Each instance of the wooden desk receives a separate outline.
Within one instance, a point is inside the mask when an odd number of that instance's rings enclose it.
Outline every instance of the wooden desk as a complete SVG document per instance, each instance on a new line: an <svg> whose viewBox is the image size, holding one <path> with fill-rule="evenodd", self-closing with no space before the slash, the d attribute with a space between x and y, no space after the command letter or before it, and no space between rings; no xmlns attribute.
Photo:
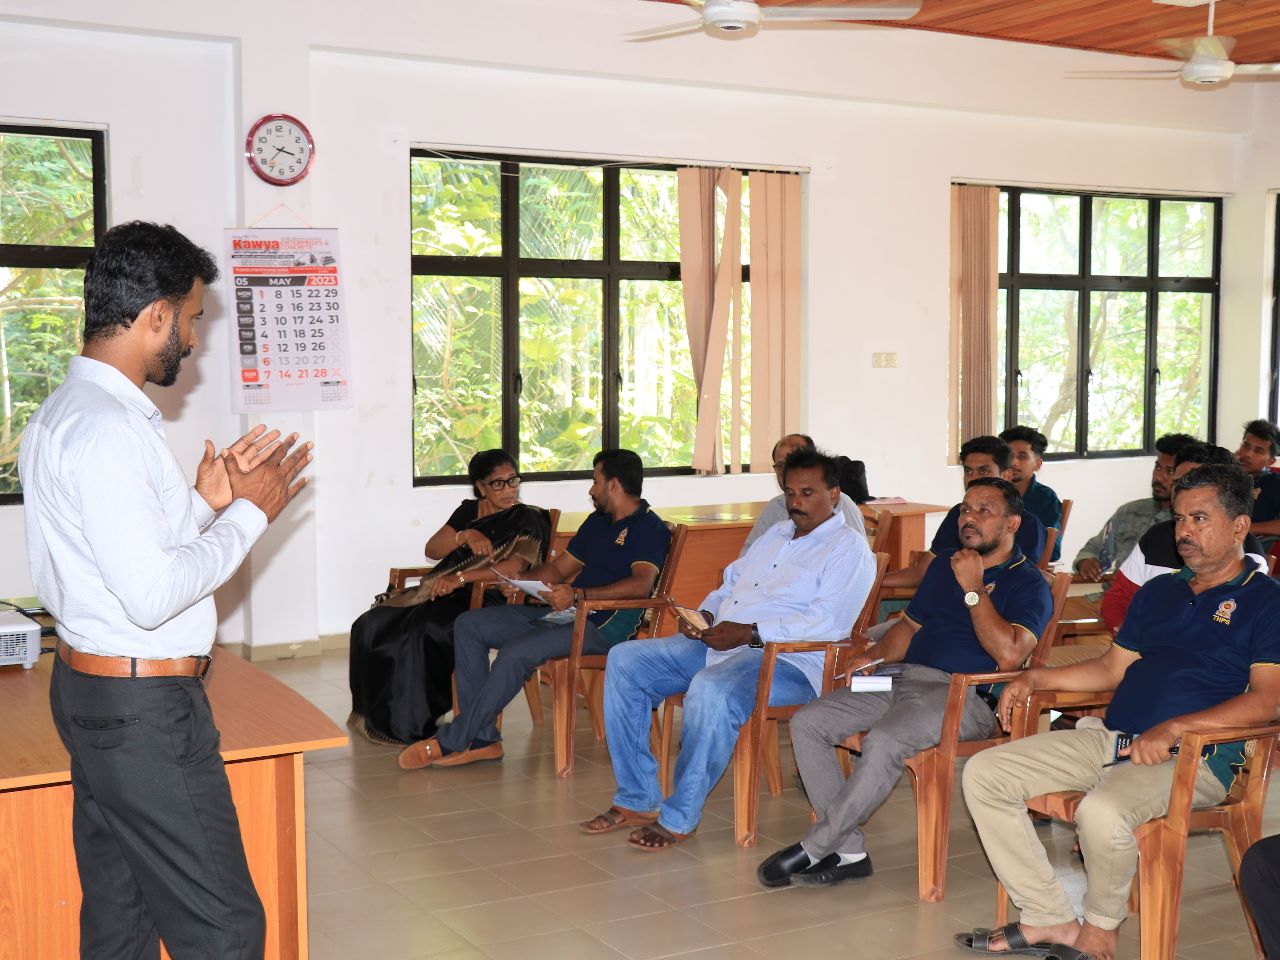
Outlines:
<svg viewBox="0 0 1280 960"><path fill-rule="evenodd" d="M742 502L681 507L654 507L655 511L666 521L686 524L689 528L680 570L677 576L674 591L676 601L682 605L696 607L713 590L719 586L723 569L737 557L746 537L766 502ZM873 509L893 512L894 520L889 539L890 570L904 566L912 551L924 548L924 518L927 514L950 510L949 506L918 503L873 504ZM557 551L562 550L590 513L562 513L554 545Z"/></svg>
<svg viewBox="0 0 1280 960"><path fill-rule="evenodd" d="M303 751L344 745L348 740L338 727L301 696L233 654L218 650L206 686L222 738L222 751L253 878L266 911L268 960L305 960L308 953L303 778ZM34 669L0 667L0 703L4 704L4 731L0 739L0 912L4 932L0 939L0 960L77 957L80 896L72 839L72 797L68 758L54 727L47 698L53 656L45 654Z"/></svg>

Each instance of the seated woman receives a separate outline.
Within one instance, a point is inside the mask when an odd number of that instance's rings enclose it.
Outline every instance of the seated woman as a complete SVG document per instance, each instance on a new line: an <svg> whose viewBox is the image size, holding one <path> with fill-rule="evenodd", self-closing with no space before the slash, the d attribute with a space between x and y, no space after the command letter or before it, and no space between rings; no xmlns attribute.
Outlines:
<svg viewBox="0 0 1280 960"><path fill-rule="evenodd" d="M354 708L349 722L375 743L412 743L435 734L436 720L452 708L453 622L471 606L472 583L496 580L494 570L511 577L544 560L550 542L550 519L547 511L518 502L520 479L514 460L502 450L486 450L472 456L467 469L477 498L464 500L426 545L426 557L440 561L418 586L378 597L374 607L359 617L351 627L349 680ZM485 605L502 603L506 600L495 590L485 592Z"/></svg>

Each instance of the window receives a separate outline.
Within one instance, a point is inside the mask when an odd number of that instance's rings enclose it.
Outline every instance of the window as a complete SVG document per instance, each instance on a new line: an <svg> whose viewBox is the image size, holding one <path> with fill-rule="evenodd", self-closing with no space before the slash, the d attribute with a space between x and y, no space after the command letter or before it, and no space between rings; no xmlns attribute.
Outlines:
<svg viewBox="0 0 1280 960"><path fill-rule="evenodd" d="M79 351L83 325L82 277L97 234L105 230L104 136L101 132L0 125L0 415L0 503L20 502L21 493L17 469L17 451L27 421L47 395L64 379L69 358Z"/></svg>
<svg viewBox="0 0 1280 960"><path fill-rule="evenodd" d="M998 342L1005 345L996 367L1003 392L997 399L996 422L1003 427L1020 423L1040 429L1049 440L1049 453L1061 456L1105 456L1152 451L1155 438L1171 431L1211 438L1214 424L1216 343L1222 206L1219 199L1077 194L1009 188L1000 193Z"/></svg>
<svg viewBox="0 0 1280 960"><path fill-rule="evenodd" d="M518 455L522 473L547 477L588 475L597 449L619 446L636 450L650 472L689 473L695 433L697 401L680 280L677 178L674 168L655 165L613 165L592 161L466 155L417 150L411 153L411 245L413 276L413 434L415 483L446 482L465 474L467 461L475 451L499 446Z"/></svg>

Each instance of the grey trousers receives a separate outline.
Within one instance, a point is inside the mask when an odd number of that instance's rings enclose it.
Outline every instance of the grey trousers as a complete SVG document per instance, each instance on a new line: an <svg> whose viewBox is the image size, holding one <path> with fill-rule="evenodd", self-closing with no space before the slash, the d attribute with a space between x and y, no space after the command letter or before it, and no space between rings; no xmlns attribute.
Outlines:
<svg viewBox="0 0 1280 960"><path fill-rule="evenodd" d="M866 852L862 826L889 795L899 779L906 759L939 741L951 673L908 663L889 692L855 692L841 688L802 708L791 721L791 735L799 772L818 819L801 841L808 854L819 859L834 852L855 855ZM992 735L996 725L992 709L970 689L965 702L960 731L961 739L976 739ZM851 776L846 781L834 747L853 733L868 731Z"/></svg>

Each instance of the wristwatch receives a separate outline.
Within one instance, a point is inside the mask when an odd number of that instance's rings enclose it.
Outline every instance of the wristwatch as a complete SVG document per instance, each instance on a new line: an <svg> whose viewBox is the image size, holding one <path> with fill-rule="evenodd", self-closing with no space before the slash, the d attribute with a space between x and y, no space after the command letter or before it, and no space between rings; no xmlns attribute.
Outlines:
<svg viewBox="0 0 1280 960"><path fill-rule="evenodd" d="M762 649L765 644L759 632L757 624L751 624L751 637L748 645L753 648Z"/></svg>
<svg viewBox="0 0 1280 960"><path fill-rule="evenodd" d="M964 594L963 601L968 608L975 608L980 602L982 594L977 591L969 591Z"/></svg>

